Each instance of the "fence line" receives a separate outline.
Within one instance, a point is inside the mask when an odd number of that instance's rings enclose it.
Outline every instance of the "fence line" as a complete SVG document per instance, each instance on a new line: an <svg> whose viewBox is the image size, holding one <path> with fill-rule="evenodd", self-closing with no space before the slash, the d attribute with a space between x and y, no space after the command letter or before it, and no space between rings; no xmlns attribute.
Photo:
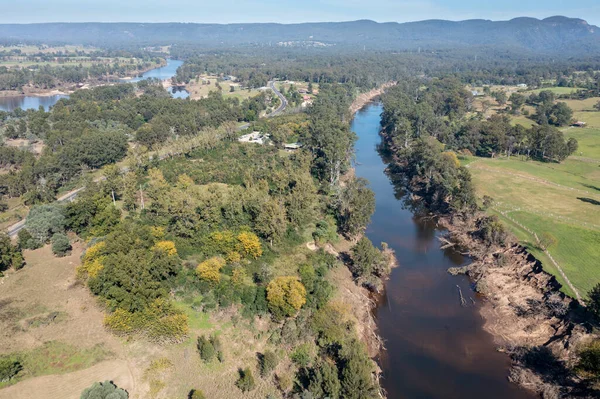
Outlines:
<svg viewBox="0 0 600 399"><path fill-rule="evenodd" d="M578 290L574 286L568 278L561 267L558 263L552 256L547 249L541 249L548 257L555 266L567 284L575 294L577 300L583 305L585 304ZM510 216L508 215L508 211L503 211L495 209L505 217L527 232L531 234L535 239L537 245L541 248L540 244L540 240L537 234L533 231L522 224Z"/></svg>

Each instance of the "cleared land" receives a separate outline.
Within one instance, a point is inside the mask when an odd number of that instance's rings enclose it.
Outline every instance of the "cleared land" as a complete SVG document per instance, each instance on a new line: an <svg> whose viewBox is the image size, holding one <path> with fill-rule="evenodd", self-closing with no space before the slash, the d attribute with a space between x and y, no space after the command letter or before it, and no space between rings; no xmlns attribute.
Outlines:
<svg viewBox="0 0 600 399"><path fill-rule="evenodd" d="M0 386L0 399L79 399L82 390L97 381L111 380L128 391L131 398L158 399L185 398L191 389L201 389L208 398L219 399L251 398L264 399L269 393L277 398L281 397L273 374L261 379L256 354L270 348L282 360L273 372L292 383L295 373L288 357L302 341L292 345L274 345L269 342L270 319L243 319L235 307L209 315L197 310L202 297L177 297L176 303L189 317L190 333L187 341L173 345L158 345L138 339L121 339L107 332L103 325L104 314L96 299L75 277L84 245L76 242L72 255L62 258L53 257L49 245L36 251L24 251L27 264L21 271L9 271L0 281L0 355L19 354L26 368L16 380ZM361 320L369 315L368 300L362 289L354 284L347 268L341 266L331 271L330 280L338 286L334 302L344 308L347 320ZM207 364L200 360L196 346L197 336L218 334L224 349L224 362L214 361ZM244 394L235 385L239 368L251 367L256 381L256 389ZM280 261L286 265L305 262L311 251L305 244L290 248ZM365 336L371 331L358 331Z"/></svg>
<svg viewBox="0 0 600 399"><path fill-rule="evenodd" d="M566 101L575 111L574 119L586 122L587 128L563 128L566 137L575 137L579 142L579 148L575 155L560 164L526 161L518 157L490 159L486 158L467 157L462 160L470 169L480 196L487 195L492 197L495 203L490 212L497 214L511 229L517 237L543 264L545 269L556 276L563 285L563 290L570 295L576 296L553 262L540 248L533 234L549 233L559 241L547 250L582 297L596 284L600 282L600 203L600 113L592 108L600 99L596 98L582 101ZM521 116L514 118L514 123L532 122Z"/></svg>
<svg viewBox="0 0 600 399"><path fill-rule="evenodd" d="M215 91L219 91L217 84L221 85L221 93L225 96L236 97L242 100L258 95L261 91L257 89L246 90L248 89L242 89L239 83L228 81L219 81L218 76L202 75L185 86L190 95L190 99L199 99L207 97L210 92ZM234 92L230 91L233 86Z"/></svg>

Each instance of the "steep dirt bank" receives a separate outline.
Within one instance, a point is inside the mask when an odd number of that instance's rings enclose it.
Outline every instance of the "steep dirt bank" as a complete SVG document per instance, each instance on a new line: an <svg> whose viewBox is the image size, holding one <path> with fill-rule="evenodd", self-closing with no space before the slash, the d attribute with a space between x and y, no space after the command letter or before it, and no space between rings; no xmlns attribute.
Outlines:
<svg viewBox="0 0 600 399"><path fill-rule="evenodd" d="M386 89L397 84L397 82L387 82L379 87L368 92L363 93L358 96L350 106L350 110L353 115L361 109L367 104L371 101L377 97L382 95Z"/></svg>
<svg viewBox="0 0 600 399"><path fill-rule="evenodd" d="M450 270L451 273L465 273L474 281L477 291L485 297L480 312L485 321L484 329L494 336L500 350L507 352L513 361L509 380L538 393L545 398L580 397L597 397L600 392L588 386L572 372L579 348L595 338L589 325L585 320L585 311L572 299L560 292L560 285L553 276L542 270L541 264L520 245L491 246L474 237L473 233L477 230L476 221L482 214L465 219L456 217L439 219L439 223L448 230L449 242L464 250L474 260L468 267Z"/></svg>

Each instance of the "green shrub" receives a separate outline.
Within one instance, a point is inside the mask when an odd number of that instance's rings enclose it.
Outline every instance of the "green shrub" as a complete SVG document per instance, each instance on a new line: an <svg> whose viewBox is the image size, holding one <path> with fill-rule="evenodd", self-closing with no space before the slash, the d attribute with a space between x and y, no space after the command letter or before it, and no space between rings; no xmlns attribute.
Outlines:
<svg viewBox="0 0 600 399"><path fill-rule="evenodd" d="M200 390L195 389L191 391L188 396L188 399L206 399L206 398L202 391Z"/></svg>
<svg viewBox="0 0 600 399"><path fill-rule="evenodd" d="M81 395L79 399L128 399L129 395L126 391L118 387L110 381L106 381L102 383L96 382L90 387L84 390Z"/></svg>
<svg viewBox="0 0 600 399"><path fill-rule="evenodd" d="M294 351L291 355L291 359L294 363L300 367L307 367L310 363L312 359L311 349L308 344L300 344Z"/></svg>
<svg viewBox="0 0 600 399"><path fill-rule="evenodd" d="M54 204L50 204L46 205L33 206L26 220L26 228L37 241L41 243L46 243L51 236L55 233L62 233L65 229L65 221L64 210L62 206Z"/></svg>
<svg viewBox="0 0 600 399"><path fill-rule="evenodd" d="M68 238L65 234L61 233L55 233L51 239L52 246L52 250L55 255L60 257L65 256L67 252L71 250L72 247Z"/></svg>
<svg viewBox="0 0 600 399"><path fill-rule="evenodd" d="M243 392L249 392L255 388L255 381L252 372L249 367L242 370L238 370L239 374L239 378L236 382L236 386Z"/></svg>
<svg viewBox="0 0 600 399"><path fill-rule="evenodd" d="M198 337L197 347L201 358L204 362L211 362L214 358L216 354L212 343L203 336Z"/></svg>
<svg viewBox="0 0 600 399"><path fill-rule="evenodd" d="M599 340L592 343L588 346L583 349L579 354L579 362L577 366L578 369L587 373L588 373L597 378L600 377L600 340Z"/></svg>
<svg viewBox="0 0 600 399"><path fill-rule="evenodd" d="M10 380L16 376L23 368L19 360L15 358L11 357L0 357L0 382L6 382Z"/></svg>
<svg viewBox="0 0 600 399"><path fill-rule="evenodd" d="M264 377L268 376L276 367L278 363L277 357L275 353L269 350L268 350L259 356L260 372L261 376Z"/></svg>
<svg viewBox="0 0 600 399"><path fill-rule="evenodd" d="M29 232L28 230L23 228L18 233L18 245L20 249L25 249L34 250L40 247L41 245Z"/></svg>

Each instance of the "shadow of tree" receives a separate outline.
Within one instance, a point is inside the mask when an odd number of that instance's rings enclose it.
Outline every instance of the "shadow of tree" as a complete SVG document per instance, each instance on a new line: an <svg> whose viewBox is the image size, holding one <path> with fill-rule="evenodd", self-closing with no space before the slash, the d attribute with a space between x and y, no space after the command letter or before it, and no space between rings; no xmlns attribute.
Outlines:
<svg viewBox="0 0 600 399"><path fill-rule="evenodd" d="M589 380L581 380L577 378L574 372L568 368L564 361L557 358L548 346L536 346L534 347L519 347L514 349L511 355L512 359L517 363L534 372L541 378L543 382L551 384L557 384L563 387L562 391L569 391L566 397L581 398L585 398L600 397L600 391L594 387L593 381Z"/></svg>
<svg viewBox="0 0 600 399"><path fill-rule="evenodd" d="M600 205L600 201L598 201L594 199L582 197L577 197L577 199L583 202L589 203L595 205Z"/></svg>

